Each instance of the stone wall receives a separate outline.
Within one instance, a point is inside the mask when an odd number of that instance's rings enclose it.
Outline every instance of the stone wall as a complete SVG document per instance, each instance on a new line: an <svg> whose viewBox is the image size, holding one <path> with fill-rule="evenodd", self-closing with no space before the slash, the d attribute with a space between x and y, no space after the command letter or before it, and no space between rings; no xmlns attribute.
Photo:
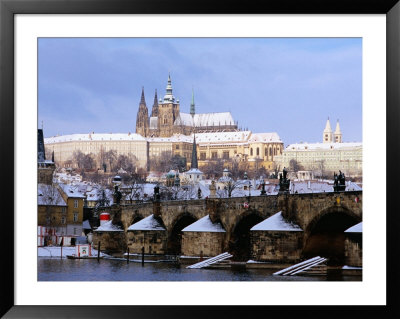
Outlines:
<svg viewBox="0 0 400 319"><path fill-rule="evenodd" d="M165 231L151 230L147 231L137 230L132 231L127 231L127 244L129 248L131 254L142 254L142 247L144 247L145 254L165 254L167 251L167 232Z"/></svg>
<svg viewBox="0 0 400 319"><path fill-rule="evenodd" d="M345 264L349 266L356 267L362 267L362 234L346 234L345 245Z"/></svg>
<svg viewBox="0 0 400 319"><path fill-rule="evenodd" d="M97 250L99 241L101 242L100 245L100 251L115 252L125 252L126 250L126 239L125 232L118 232L114 231L106 232L100 232L94 231L93 236L93 247Z"/></svg>
<svg viewBox="0 0 400 319"><path fill-rule="evenodd" d="M224 252L222 248L225 237L226 232L184 232L182 236L182 242L181 255L188 256L198 256L211 257L216 256Z"/></svg>
<svg viewBox="0 0 400 319"><path fill-rule="evenodd" d="M253 260L268 262L300 262L303 243L303 231L251 231L251 255Z"/></svg>

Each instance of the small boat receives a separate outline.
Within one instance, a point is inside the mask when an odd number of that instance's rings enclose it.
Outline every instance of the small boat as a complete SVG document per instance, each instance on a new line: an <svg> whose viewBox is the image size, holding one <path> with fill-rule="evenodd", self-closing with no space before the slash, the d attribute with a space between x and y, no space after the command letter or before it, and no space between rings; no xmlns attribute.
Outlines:
<svg viewBox="0 0 400 319"><path fill-rule="evenodd" d="M98 256L82 256L70 255L65 256L69 259L99 259L97 258L103 259L104 256L96 257Z"/></svg>

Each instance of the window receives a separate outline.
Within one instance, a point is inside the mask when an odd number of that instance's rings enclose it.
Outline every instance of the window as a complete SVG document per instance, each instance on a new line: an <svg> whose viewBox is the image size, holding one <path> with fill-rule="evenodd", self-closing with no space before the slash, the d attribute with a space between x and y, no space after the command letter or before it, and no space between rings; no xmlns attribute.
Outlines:
<svg viewBox="0 0 400 319"><path fill-rule="evenodd" d="M65 224L66 223L66 219L63 215L63 217L61 217L61 224Z"/></svg>
<svg viewBox="0 0 400 319"><path fill-rule="evenodd" d="M77 228L74 228L74 235L78 234L77 233Z"/></svg>
<svg viewBox="0 0 400 319"><path fill-rule="evenodd" d="M179 145L176 145L176 149L179 150Z"/></svg>
<svg viewBox="0 0 400 319"><path fill-rule="evenodd" d="M229 159L229 151L224 151L223 154L223 159Z"/></svg>
<svg viewBox="0 0 400 319"><path fill-rule="evenodd" d="M254 149L250 148L250 156L253 156L253 150Z"/></svg>
<svg viewBox="0 0 400 319"><path fill-rule="evenodd" d="M78 200L74 200L74 208L78 208Z"/></svg>
<svg viewBox="0 0 400 319"><path fill-rule="evenodd" d="M217 152L212 152L212 157L211 155L212 159L217 159L218 157Z"/></svg>
<svg viewBox="0 0 400 319"><path fill-rule="evenodd" d="M206 153L205 152L201 152L200 155L200 160L205 160L206 158Z"/></svg>
<svg viewBox="0 0 400 319"><path fill-rule="evenodd" d="M66 207L62 207L62 213L65 214L66 212Z"/></svg>
<svg viewBox="0 0 400 319"><path fill-rule="evenodd" d="M259 148L257 147L256 151L256 155L259 156L260 154L259 155L260 151L259 153Z"/></svg>
<svg viewBox="0 0 400 319"><path fill-rule="evenodd" d="M73 215L73 221L76 222L78 221L78 214L79 216L78 212L74 212Z"/></svg>
<svg viewBox="0 0 400 319"><path fill-rule="evenodd" d="M269 149L265 148L265 156L268 156L268 150Z"/></svg>

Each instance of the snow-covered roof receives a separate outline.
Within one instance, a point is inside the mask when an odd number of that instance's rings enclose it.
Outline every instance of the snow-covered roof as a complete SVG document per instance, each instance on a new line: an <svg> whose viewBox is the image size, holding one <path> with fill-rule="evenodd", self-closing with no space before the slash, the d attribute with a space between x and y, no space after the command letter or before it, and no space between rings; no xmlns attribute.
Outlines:
<svg viewBox="0 0 400 319"><path fill-rule="evenodd" d="M44 140L45 144L58 143L62 142L77 141L115 141L119 140L132 141L145 141L145 138L138 134L134 133L92 133L88 134L78 134L64 135L46 138Z"/></svg>
<svg viewBox="0 0 400 319"><path fill-rule="evenodd" d="M85 198L84 191L85 193L85 189L83 185L81 184L65 184L62 183L58 184L63 191L68 197L73 198Z"/></svg>
<svg viewBox="0 0 400 319"><path fill-rule="evenodd" d="M202 174L204 173L197 168L192 168L185 173L187 174Z"/></svg>
<svg viewBox="0 0 400 319"><path fill-rule="evenodd" d="M90 220L85 220L84 222L83 220L82 227L84 229L91 229L91 227L89 221Z"/></svg>
<svg viewBox="0 0 400 319"><path fill-rule="evenodd" d="M300 151L313 150L322 149L320 150L339 149L340 149L362 148L362 143L360 142L348 142L344 143L303 143L291 144L287 146L285 150L288 151L295 150Z"/></svg>
<svg viewBox="0 0 400 319"><path fill-rule="evenodd" d="M170 137L150 137L146 138L148 142L185 142L192 143L193 141L193 137L181 134L175 134Z"/></svg>
<svg viewBox="0 0 400 319"><path fill-rule="evenodd" d="M302 229L296 224L287 222L287 221L283 219L281 211L277 213L261 222L261 223L257 224L250 229L252 231L302 231Z"/></svg>
<svg viewBox="0 0 400 319"><path fill-rule="evenodd" d="M346 233L362 233L362 222L359 223L349 228L344 232Z"/></svg>
<svg viewBox="0 0 400 319"><path fill-rule="evenodd" d="M209 143L233 142L247 142L248 139L251 134L251 131L239 131L235 132L224 132L202 133L196 133L196 144Z"/></svg>
<svg viewBox="0 0 400 319"><path fill-rule="evenodd" d="M230 112L206 113L202 113L196 114L192 117L191 113L186 113L180 112L179 116L175 121L174 125L180 125L200 127L226 125L235 125L234 120Z"/></svg>
<svg viewBox="0 0 400 319"><path fill-rule="evenodd" d="M158 117L150 117L149 126L150 129L157 129L158 127Z"/></svg>
<svg viewBox="0 0 400 319"><path fill-rule="evenodd" d="M282 143L282 142L279 136L276 132L272 132L270 133L252 133L249 139L249 142L262 142L266 143L277 142Z"/></svg>
<svg viewBox="0 0 400 319"><path fill-rule="evenodd" d="M67 206L67 203L65 202L56 186L44 184L38 184L38 205L62 206Z"/></svg>
<svg viewBox="0 0 400 319"><path fill-rule="evenodd" d="M128 229L128 231L137 230L151 231L152 230L161 230L165 231L166 230L162 224L155 218L153 214L151 214L151 215L131 225Z"/></svg>
<svg viewBox="0 0 400 319"><path fill-rule="evenodd" d="M225 231L220 223L212 223L211 219L210 219L209 215L207 215L182 230L184 232L225 232Z"/></svg>
<svg viewBox="0 0 400 319"><path fill-rule="evenodd" d="M95 231L98 232L103 231L108 232L112 231L113 232L123 232L123 228L122 230L119 226L112 224L112 220L109 221L98 227Z"/></svg>

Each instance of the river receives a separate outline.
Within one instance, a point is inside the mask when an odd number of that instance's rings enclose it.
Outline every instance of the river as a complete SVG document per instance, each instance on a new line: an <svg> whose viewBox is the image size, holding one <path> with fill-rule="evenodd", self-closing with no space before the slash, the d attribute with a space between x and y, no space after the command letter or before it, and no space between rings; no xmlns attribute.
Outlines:
<svg viewBox="0 0 400 319"><path fill-rule="evenodd" d="M38 280L41 281L361 281L361 276L287 276L272 276L276 269L245 269L241 270L223 269L187 269L185 265L181 265L170 263L145 263L143 267L141 263L131 261L128 265L125 261L103 259L99 261L95 259L89 260L79 260L48 258L39 258L38 260Z"/></svg>

